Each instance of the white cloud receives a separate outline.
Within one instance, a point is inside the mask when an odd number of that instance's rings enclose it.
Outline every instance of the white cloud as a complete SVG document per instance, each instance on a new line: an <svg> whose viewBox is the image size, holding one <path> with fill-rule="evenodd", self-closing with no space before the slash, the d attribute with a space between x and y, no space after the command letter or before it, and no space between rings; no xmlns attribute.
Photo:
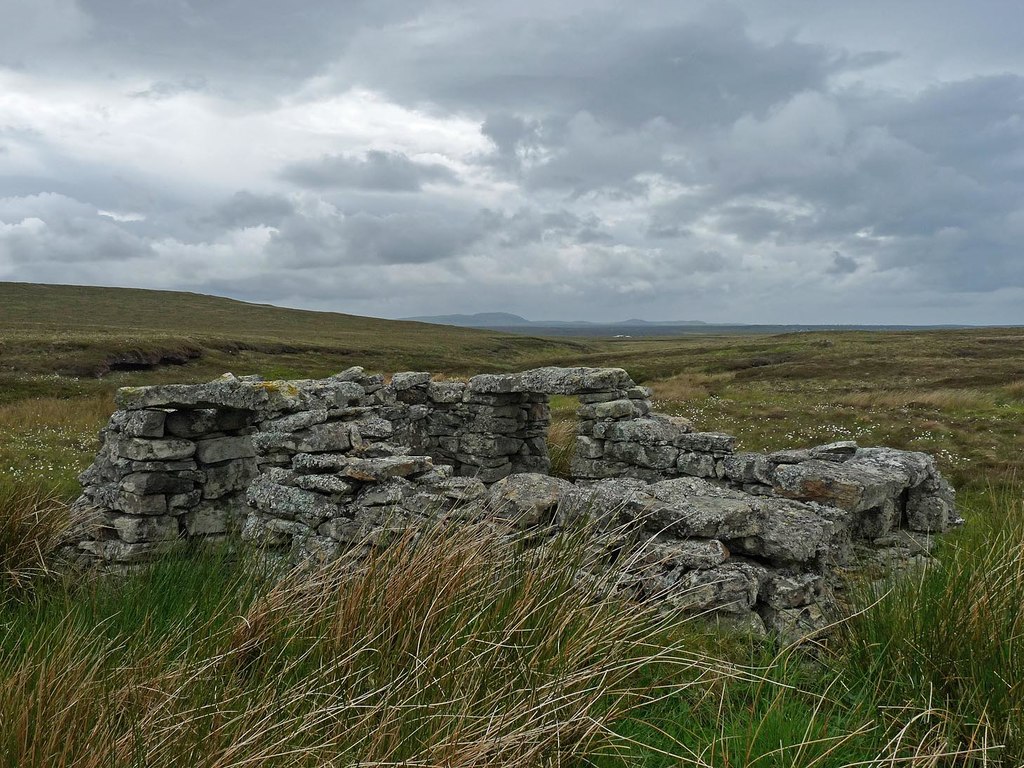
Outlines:
<svg viewBox="0 0 1024 768"><path fill-rule="evenodd" d="M288 14L271 0L232 2L127 4L115 0L10 0L0 36L0 278L121 284L220 292L243 298L393 316L502 308L535 317L649 317L761 322L900 322L1024 321L1024 265L1017 254L1024 220L1024 119L1024 56L1011 38L1024 9L988 0L989 18L940 3L925 34L919 0L897 7L869 0L855 10L783 0L771 7L745 0L698 10L691 4L642 1L626 10L612 0L466 4L313 0ZM928 75L928 67L946 54L950 63Z"/></svg>

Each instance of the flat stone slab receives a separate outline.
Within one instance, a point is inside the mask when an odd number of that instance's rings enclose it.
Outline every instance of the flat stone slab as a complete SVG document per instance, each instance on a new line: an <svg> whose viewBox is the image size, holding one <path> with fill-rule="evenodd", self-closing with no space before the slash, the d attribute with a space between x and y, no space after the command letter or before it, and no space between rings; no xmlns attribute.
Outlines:
<svg viewBox="0 0 1024 768"><path fill-rule="evenodd" d="M504 374L481 374L470 379L468 391L478 393L535 393L573 395L584 393L620 390L628 390L636 386L625 370L620 368L583 368L543 367L518 373Z"/></svg>
<svg viewBox="0 0 1024 768"><path fill-rule="evenodd" d="M177 384L140 387L126 387L119 389L115 396L115 405L126 410L134 410L158 408L183 409L202 409L225 408L249 411L278 411L282 412L302 410L304 403L302 390L293 382L278 381L264 382L250 382L231 377L204 384Z"/></svg>

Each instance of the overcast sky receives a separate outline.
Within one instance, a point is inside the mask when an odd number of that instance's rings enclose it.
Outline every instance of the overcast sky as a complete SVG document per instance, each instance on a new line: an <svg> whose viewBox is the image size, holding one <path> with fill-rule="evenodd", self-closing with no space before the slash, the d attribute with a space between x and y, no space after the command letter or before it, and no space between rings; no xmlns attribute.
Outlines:
<svg viewBox="0 0 1024 768"><path fill-rule="evenodd" d="M1024 4L1017 0L760 0L709 3L684 0L461 0L0 0L0 280L180 289L285 305L387 317L506 310L535 319L672 319L772 323L1024 323Z"/></svg>

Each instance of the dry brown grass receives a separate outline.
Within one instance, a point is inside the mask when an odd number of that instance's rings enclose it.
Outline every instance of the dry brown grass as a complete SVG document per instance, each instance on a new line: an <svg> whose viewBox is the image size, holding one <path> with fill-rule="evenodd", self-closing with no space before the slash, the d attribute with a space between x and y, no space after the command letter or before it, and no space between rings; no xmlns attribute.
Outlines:
<svg viewBox="0 0 1024 768"><path fill-rule="evenodd" d="M362 563L344 559L316 569L296 569L259 596L222 632L182 622L155 638L108 637L92 625L72 631L74 621L28 640L20 653L0 657L0 765L92 768L111 765L182 766L317 766L324 765L511 766L558 765L608 747L615 741L609 727L651 692L636 673L655 664L699 671L700 661L657 641L673 624L650 610L605 598L601 586L576 583L581 548L572 544L528 550L490 527L461 526L404 535ZM679 689L700 674L678 675Z"/></svg>
<svg viewBox="0 0 1024 768"><path fill-rule="evenodd" d="M1017 398L1024 398L1024 380L1017 380L1009 383L1004 386L1003 389L1009 396Z"/></svg>
<svg viewBox="0 0 1024 768"><path fill-rule="evenodd" d="M993 392L970 388L962 389L942 389L897 391L883 390L842 395L838 399L841 404L864 408L934 408L942 410L964 410L993 407L996 403L996 398Z"/></svg>
<svg viewBox="0 0 1024 768"><path fill-rule="evenodd" d="M673 402L679 403L702 399L718 391L726 384L733 379L733 375L729 373L708 374L704 373L684 373L669 378L655 381L650 383L653 393L653 398L658 401Z"/></svg>
<svg viewBox="0 0 1024 768"><path fill-rule="evenodd" d="M40 489L7 482L0 482L0 606L12 598L22 596L31 589L39 579L50 574L55 551L65 542L68 531L72 528L73 518L66 505L62 501Z"/></svg>
<svg viewBox="0 0 1024 768"><path fill-rule="evenodd" d="M570 465L575 452L575 444L578 427L578 422L573 419L554 419L549 428L547 442L552 474L559 477L570 477Z"/></svg>
<svg viewBox="0 0 1024 768"><path fill-rule="evenodd" d="M0 405L0 433L6 430L22 430L29 427L35 428L58 427L64 429L82 429L94 430L97 424L103 424L114 409L112 399L106 395L96 395L88 397L69 399L46 397L21 400Z"/></svg>

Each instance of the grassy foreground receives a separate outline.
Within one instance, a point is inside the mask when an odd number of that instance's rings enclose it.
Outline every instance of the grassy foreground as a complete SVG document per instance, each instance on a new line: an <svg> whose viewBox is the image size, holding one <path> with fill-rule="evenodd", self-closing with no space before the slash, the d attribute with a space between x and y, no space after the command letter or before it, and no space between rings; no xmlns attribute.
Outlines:
<svg viewBox="0 0 1024 768"><path fill-rule="evenodd" d="M1018 329L626 340L551 340L303 313L188 295L0 285L0 751L0 765L680 765L725 766L970 765L1024 765L1024 508L1024 335ZM318 376L354 364L378 371L423 368L453 375L547 364L621 365L654 389L659 409L688 416L700 428L733 432L744 449L795 447L842 438L932 452L960 489L967 526L944 541L938 566L859 598L864 611L813 648L782 649L753 638L722 636L566 589L575 556L571 544L538 560L481 535L399 547L362 573L276 574L260 562L216 552L182 552L131 578L66 581L47 569L47 550L68 520L61 504L76 493L75 475L90 461L116 385L209 379L225 370L274 376ZM557 401L552 451L564 455L574 403ZM190 346L200 354L143 369Z"/></svg>

